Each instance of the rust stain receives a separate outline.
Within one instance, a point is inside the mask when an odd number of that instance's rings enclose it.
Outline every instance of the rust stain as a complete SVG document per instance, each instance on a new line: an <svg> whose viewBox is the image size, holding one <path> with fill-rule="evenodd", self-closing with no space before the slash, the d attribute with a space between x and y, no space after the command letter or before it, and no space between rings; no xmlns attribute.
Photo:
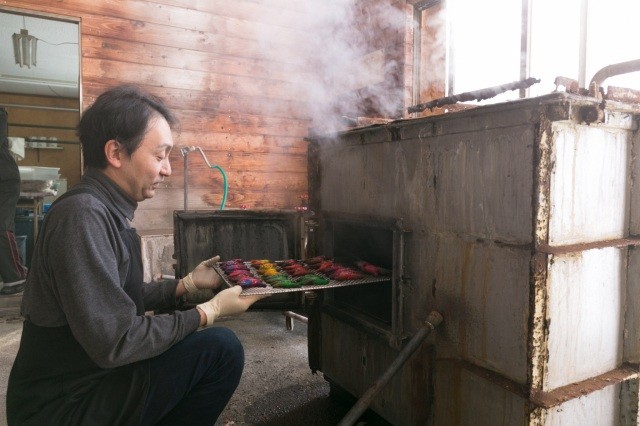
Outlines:
<svg viewBox="0 0 640 426"><path fill-rule="evenodd" d="M546 408L551 408L561 404L569 400L581 397L603 389L608 386L639 378L639 366L635 364L626 364L617 369L589 379L558 388L552 391L547 392L535 389L531 392L530 401L535 406Z"/></svg>
<svg viewBox="0 0 640 426"><path fill-rule="evenodd" d="M555 255L566 254L585 251L595 249L610 248L612 247L617 248L637 246L640 246L640 238L636 237L632 237L630 238L626 238L610 240L583 243L560 246L551 246L547 244L542 244L538 246L537 251L541 253L551 254Z"/></svg>
<svg viewBox="0 0 640 426"><path fill-rule="evenodd" d="M530 263L529 296L529 310L530 314L529 323L527 356L528 362L528 383L529 389L541 388L544 379L548 354L547 342L548 338L547 309L547 271L548 255L537 251L538 247L548 242L550 203L549 199L552 163L551 155L553 135L551 122L545 115L541 114L535 138L534 182L532 206L534 214L533 235L534 246Z"/></svg>
<svg viewBox="0 0 640 426"><path fill-rule="evenodd" d="M636 90L622 87L608 86L607 93L605 97L606 100L612 100L627 103L640 104L640 90Z"/></svg>

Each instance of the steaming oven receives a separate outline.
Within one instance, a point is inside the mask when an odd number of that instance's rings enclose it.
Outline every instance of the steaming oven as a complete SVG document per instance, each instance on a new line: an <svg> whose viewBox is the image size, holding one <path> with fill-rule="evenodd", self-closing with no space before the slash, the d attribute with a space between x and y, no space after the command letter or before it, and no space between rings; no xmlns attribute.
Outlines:
<svg viewBox="0 0 640 426"><path fill-rule="evenodd" d="M309 363L312 370L322 372L334 392L361 397L397 357L435 308L445 319L373 400L369 407L393 424L558 424L588 418L592 424L613 424L637 416L637 364L640 356L638 308L639 204L638 107L565 93L556 93L542 97L486 106L445 115L403 120L309 139L309 206L305 212L175 212L175 249L178 275L183 276L201 260L218 253L230 258L302 259L320 254L342 259L364 259L392 271L385 281L316 291L284 293L261 301L260 308L304 309L308 317ZM597 322L584 320L597 311Z"/></svg>

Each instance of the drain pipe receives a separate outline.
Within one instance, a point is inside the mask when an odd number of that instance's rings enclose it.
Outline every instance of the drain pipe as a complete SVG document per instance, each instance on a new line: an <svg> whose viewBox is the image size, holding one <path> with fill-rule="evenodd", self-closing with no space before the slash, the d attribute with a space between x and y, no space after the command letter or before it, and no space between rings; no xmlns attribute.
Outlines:
<svg viewBox="0 0 640 426"><path fill-rule="evenodd" d="M340 422L337 426L350 426L355 424L360 417L367 409L377 394L399 370L435 328L442 322L443 318L441 314L436 311L432 311L428 316L424 324L407 344L388 368L363 395Z"/></svg>

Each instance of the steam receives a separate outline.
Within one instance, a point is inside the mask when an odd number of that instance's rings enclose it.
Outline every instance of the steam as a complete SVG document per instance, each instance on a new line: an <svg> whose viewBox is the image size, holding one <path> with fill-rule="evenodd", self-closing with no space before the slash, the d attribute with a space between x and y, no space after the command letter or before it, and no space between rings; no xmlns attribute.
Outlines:
<svg viewBox="0 0 640 426"><path fill-rule="evenodd" d="M290 3L297 9L292 16L298 21L283 23L281 17L274 13L271 29L281 25L294 26L295 38L287 48L274 50L273 46L282 46L282 40L273 40L274 32L268 31L257 35L264 49L265 57L288 69L295 97L304 104L310 120L310 127L329 132L344 128L343 116L354 117L360 116L394 118L402 117L404 84L401 64L405 32L408 25L404 2L398 7L382 2L350 0L321 0Z"/></svg>

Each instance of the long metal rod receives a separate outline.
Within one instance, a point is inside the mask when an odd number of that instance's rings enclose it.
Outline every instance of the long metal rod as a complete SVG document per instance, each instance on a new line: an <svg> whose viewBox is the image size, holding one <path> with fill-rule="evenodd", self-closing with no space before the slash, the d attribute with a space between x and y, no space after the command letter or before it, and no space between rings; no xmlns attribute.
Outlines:
<svg viewBox="0 0 640 426"><path fill-rule="evenodd" d="M340 422L337 426L350 426L356 423L359 418L367 409L377 394L399 370L419 347L426 338L443 320L441 314L436 311L432 311L425 322L425 326L421 328L407 344L389 367L363 395Z"/></svg>
<svg viewBox="0 0 640 426"><path fill-rule="evenodd" d="M305 324L308 324L308 318L294 312L290 311L284 311L283 314L284 316L292 318L297 320Z"/></svg>
<svg viewBox="0 0 640 426"><path fill-rule="evenodd" d="M531 46L531 4L532 0L522 0L521 11L521 43L520 66L520 81L524 80L529 77L530 68ZM519 93L519 98L527 98L527 88L520 88Z"/></svg>
<svg viewBox="0 0 640 426"><path fill-rule="evenodd" d="M586 80L587 47L588 25L588 6L589 0L582 0L580 7L580 19L579 23L580 27L579 42L579 46L578 81L579 87L584 88Z"/></svg>
<svg viewBox="0 0 640 426"><path fill-rule="evenodd" d="M540 80L532 77L523 80L490 87L468 92L464 92L459 94L436 99L428 102L409 107L408 112L410 113L423 111L428 108L431 109L442 106L454 104L458 102L470 101L474 100L479 101L491 98L507 91L525 88L526 89L532 85L540 82Z"/></svg>

